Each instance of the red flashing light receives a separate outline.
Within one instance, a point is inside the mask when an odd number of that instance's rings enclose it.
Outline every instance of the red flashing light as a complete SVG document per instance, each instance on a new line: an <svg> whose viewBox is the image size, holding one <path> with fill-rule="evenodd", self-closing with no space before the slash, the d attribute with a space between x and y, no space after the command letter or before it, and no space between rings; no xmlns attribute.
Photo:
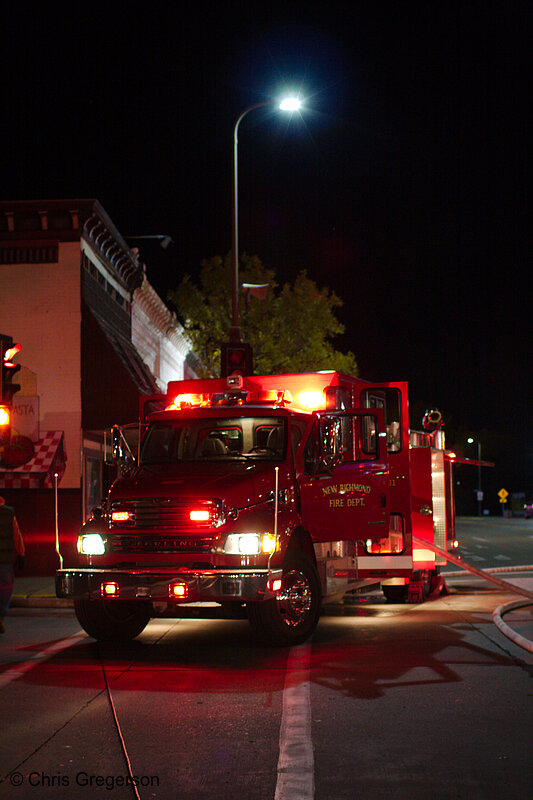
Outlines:
<svg viewBox="0 0 533 800"><path fill-rule="evenodd" d="M282 583L281 579L276 579L274 580L269 580L267 583L267 588L271 591L275 593L279 592L281 588L282 584Z"/></svg>
<svg viewBox="0 0 533 800"><path fill-rule="evenodd" d="M211 402L211 395L206 393L188 393L177 395L169 406L167 406L165 410L178 410L190 408L208 406Z"/></svg>
<svg viewBox="0 0 533 800"><path fill-rule="evenodd" d="M6 427L10 425L11 421L10 407L1 405L0 408L0 427Z"/></svg>
<svg viewBox="0 0 533 800"><path fill-rule="evenodd" d="M16 344L4 350L3 358L4 366L9 367L13 367L18 366L11 360L21 351L21 347L20 343L16 343Z"/></svg>
<svg viewBox="0 0 533 800"><path fill-rule="evenodd" d="M196 505L191 507L189 511L189 520L192 522L197 524L201 527L209 527L216 526L220 523L221 519L218 506L215 501L207 500L203 501L199 500Z"/></svg>
<svg viewBox="0 0 533 800"><path fill-rule="evenodd" d="M12 359L21 351L21 346L19 343L13 344L11 338L0 336L0 365L1 369L0 382L0 402L11 405L13 401L13 396L20 390L21 386L13 382L14 377L21 370L21 365L15 363Z"/></svg>
<svg viewBox="0 0 533 800"><path fill-rule="evenodd" d="M183 600L187 598L189 592L188 585L185 583L178 582L169 584L169 598L177 600Z"/></svg>
<svg viewBox="0 0 533 800"><path fill-rule="evenodd" d="M246 398L246 402L251 404L255 403L279 406L284 406L290 404L292 401L292 396L288 390L270 389L272 390L258 391L249 391Z"/></svg>
<svg viewBox="0 0 533 800"><path fill-rule="evenodd" d="M119 584L114 581L109 581L101 583L101 597L119 597Z"/></svg>

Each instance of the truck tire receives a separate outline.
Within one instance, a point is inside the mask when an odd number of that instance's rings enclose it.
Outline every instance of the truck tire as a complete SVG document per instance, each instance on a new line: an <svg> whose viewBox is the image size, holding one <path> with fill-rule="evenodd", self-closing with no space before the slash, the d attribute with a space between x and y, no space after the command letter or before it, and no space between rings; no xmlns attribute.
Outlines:
<svg viewBox="0 0 533 800"><path fill-rule="evenodd" d="M92 637L101 641L126 641L134 638L142 632L150 620L151 614L151 606L147 603L127 600L123 601L117 601L100 599L94 600L83 598L75 601L75 613L82 628Z"/></svg>
<svg viewBox="0 0 533 800"><path fill-rule="evenodd" d="M406 603L408 594L408 585L394 585L392 586L381 586L382 590L387 602L393 604L401 604Z"/></svg>
<svg viewBox="0 0 533 800"><path fill-rule="evenodd" d="M416 596L416 600L410 600L410 591L409 584L393 586L381 586L382 590L387 602L393 604L401 604L409 602L422 602L426 600L430 593L435 574L435 570L430 570L417 573L413 579L420 583L420 594Z"/></svg>
<svg viewBox="0 0 533 800"><path fill-rule="evenodd" d="M300 644L310 637L316 627L321 613L321 584L315 566L305 554L292 552L283 564L283 578L282 587L276 598L266 601L249 603L247 607L249 622L255 634L268 643L277 646L290 646Z"/></svg>

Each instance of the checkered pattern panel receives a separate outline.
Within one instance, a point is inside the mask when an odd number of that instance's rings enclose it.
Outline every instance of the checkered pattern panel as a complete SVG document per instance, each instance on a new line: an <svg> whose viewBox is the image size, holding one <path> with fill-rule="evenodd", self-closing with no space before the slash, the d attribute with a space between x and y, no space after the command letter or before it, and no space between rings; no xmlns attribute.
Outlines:
<svg viewBox="0 0 533 800"><path fill-rule="evenodd" d="M64 473L66 464L66 456L63 441L63 431L47 431L38 442L34 443L35 451L32 459L20 467L8 470L0 470L0 488L16 489L39 488L52 488L54 484L54 475L57 471L59 483Z"/></svg>

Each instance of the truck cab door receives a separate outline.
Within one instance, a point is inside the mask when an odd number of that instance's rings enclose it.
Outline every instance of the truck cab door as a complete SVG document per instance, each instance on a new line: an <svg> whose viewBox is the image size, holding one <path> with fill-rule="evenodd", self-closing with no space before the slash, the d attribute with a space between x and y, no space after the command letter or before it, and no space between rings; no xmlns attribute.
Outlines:
<svg viewBox="0 0 533 800"><path fill-rule="evenodd" d="M379 409L383 413L387 438L387 453L389 465L389 491L391 522L391 527L398 532L402 540L391 552L411 552L412 544L411 495L408 389L408 382L391 382L362 387L356 400L362 408Z"/></svg>
<svg viewBox="0 0 533 800"><path fill-rule="evenodd" d="M380 539L388 535L388 502L389 485L385 422L381 409L357 410L317 414L309 434L298 450L296 461L296 469L299 486L302 522L315 542Z"/></svg>

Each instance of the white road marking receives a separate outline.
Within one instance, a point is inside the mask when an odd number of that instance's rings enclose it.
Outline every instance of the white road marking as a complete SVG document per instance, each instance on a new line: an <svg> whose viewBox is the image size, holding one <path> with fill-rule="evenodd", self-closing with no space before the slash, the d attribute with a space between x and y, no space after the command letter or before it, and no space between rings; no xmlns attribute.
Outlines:
<svg viewBox="0 0 533 800"><path fill-rule="evenodd" d="M278 773L275 795L275 800L311 800L314 796L314 760L311 733L310 684L309 676L310 654L310 644L305 644L290 649L283 693L283 703L279 745Z"/></svg>
<svg viewBox="0 0 533 800"><path fill-rule="evenodd" d="M34 667L39 663L51 657L57 653L73 645L80 639L86 637L85 633L81 631L61 640L56 642L48 647L44 650L34 654L31 658L12 667L0 674L0 688L21 677L28 671Z"/></svg>

